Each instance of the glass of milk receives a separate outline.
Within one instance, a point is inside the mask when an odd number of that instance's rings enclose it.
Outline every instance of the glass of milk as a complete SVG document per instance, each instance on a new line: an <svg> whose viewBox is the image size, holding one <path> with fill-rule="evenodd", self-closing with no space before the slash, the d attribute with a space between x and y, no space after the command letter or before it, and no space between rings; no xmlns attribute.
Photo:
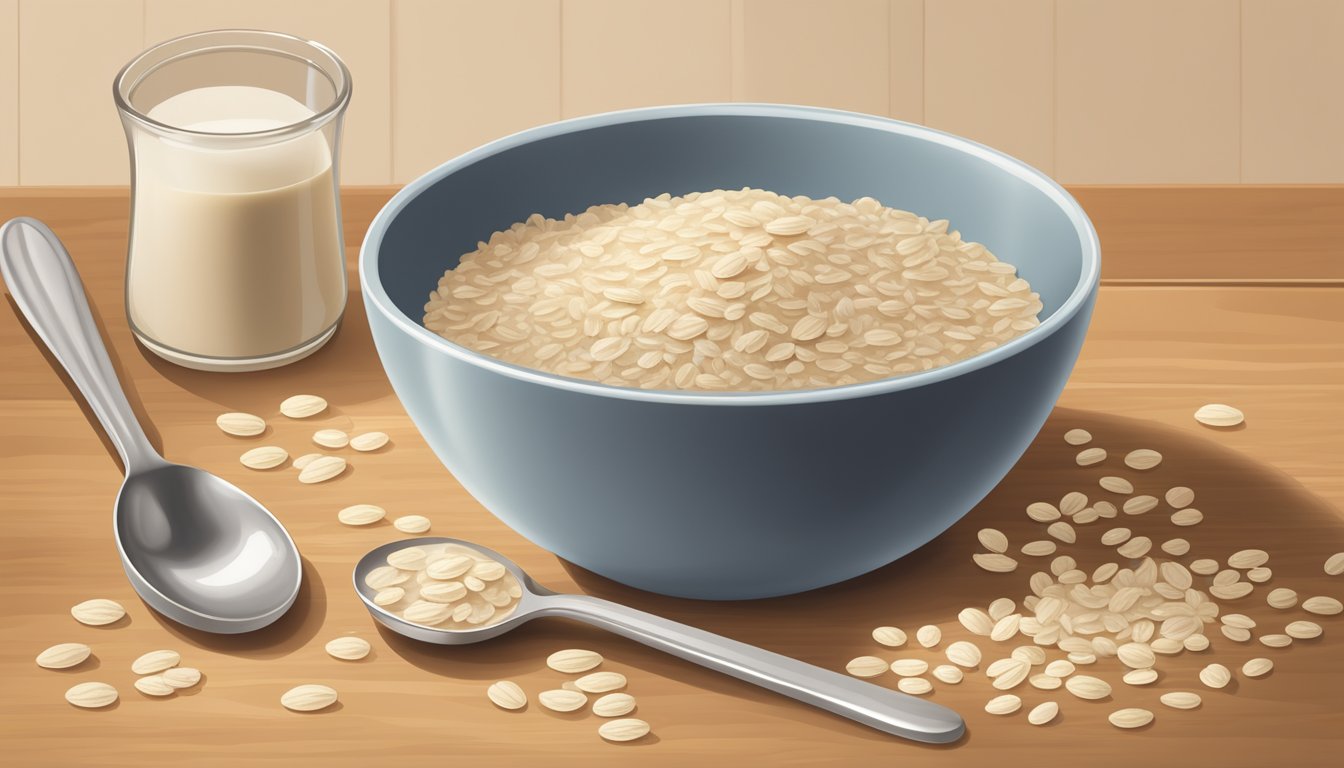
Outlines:
<svg viewBox="0 0 1344 768"><path fill-rule="evenodd" d="M178 365L210 371L250 371L282 366L312 354L334 335L346 304L347 284L340 217L338 161L342 119L351 94L350 73L338 57L324 46L286 34L247 30L218 30L189 35L161 43L136 57L115 77L114 94L127 137L132 165L132 213L126 277L126 313L135 336L153 353Z"/></svg>

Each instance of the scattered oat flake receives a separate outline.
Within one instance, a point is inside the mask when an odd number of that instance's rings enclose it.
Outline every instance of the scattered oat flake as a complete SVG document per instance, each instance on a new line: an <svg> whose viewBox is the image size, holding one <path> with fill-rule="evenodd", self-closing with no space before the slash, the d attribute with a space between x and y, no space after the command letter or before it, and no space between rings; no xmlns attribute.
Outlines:
<svg viewBox="0 0 1344 768"><path fill-rule="evenodd" d="M958 684L963 680L964 674L959 667L948 664L944 664L933 668L931 674L940 681L947 684Z"/></svg>
<svg viewBox="0 0 1344 768"><path fill-rule="evenodd" d="M1153 721L1154 715L1151 711L1140 708L1125 708L1111 713L1108 717L1111 724L1119 728L1128 729L1139 728L1147 725Z"/></svg>
<svg viewBox="0 0 1344 768"><path fill-rule="evenodd" d="M346 432L336 429L323 429L315 432L312 438L313 442L319 445L327 448L336 449L343 448L349 444L349 436Z"/></svg>
<svg viewBox="0 0 1344 768"><path fill-rule="evenodd" d="M1224 688L1231 680L1231 673L1228 668L1221 664L1214 663L1206 666L1199 673L1199 678L1202 683L1211 688L1216 689Z"/></svg>
<svg viewBox="0 0 1344 768"><path fill-rule="evenodd" d="M419 515L407 515L396 518L393 522L394 528L401 532L411 534L418 534L428 532L431 527L431 521L426 517Z"/></svg>
<svg viewBox="0 0 1344 768"><path fill-rule="evenodd" d="M566 674L576 674L586 672L600 665L603 661L601 654L590 650L582 649L564 649L553 653L548 656L546 661L547 667Z"/></svg>
<svg viewBox="0 0 1344 768"><path fill-rule="evenodd" d="M1028 713L1027 718L1028 722L1033 725L1044 725L1052 721L1058 715L1059 709L1058 703L1054 701L1046 701L1036 706Z"/></svg>
<svg viewBox="0 0 1344 768"><path fill-rule="evenodd" d="M1091 466L1099 463L1103 461L1107 458L1107 452L1101 448L1094 447L1082 450L1076 455L1075 460L1079 466Z"/></svg>
<svg viewBox="0 0 1344 768"><path fill-rule="evenodd" d="M1160 698L1161 703L1171 708L1187 710L1199 707L1202 701L1201 697L1197 693L1182 691L1172 691L1161 695Z"/></svg>
<svg viewBox="0 0 1344 768"><path fill-rule="evenodd" d="M500 681L492 684L487 688L487 696L496 705L507 710L519 710L527 705L527 697L522 688L512 681Z"/></svg>
<svg viewBox="0 0 1344 768"><path fill-rule="evenodd" d="M1026 508L1027 515L1033 520L1037 522L1049 522L1057 520L1062 516L1060 510L1053 505L1047 502L1034 502Z"/></svg>
<svg viewBox="0 0 1344 768"><path fill-rule="evenodd" d="M277 446L261 446L247 451L241 455L240 461L245 467L256 470L270 469L278 466L288 460L288 452Z"/></svg>
<svg viewBox="0 0 1344 768"><path fill-rule="evenodd" d="M1111 686L1101 679L1086 675L1076 675L1065 680L1065 687L1071 693L1080 698L1093 700L1105 698L1111 694Z"/></svg>
<svg viewBox="0 0 1344 768"><path fill-rule="evenodd" d="M933 648L941 641L941 631L937 625L924 625L919 628L916 634L917 642L922 646L926 648Z"/></svg>
<svg viewBox="0 0 1344 768"><path fill-rule="evenodd" d="M563 689L554 689L538 693L538 701L548 709L560 712L570 712L581 708L587 704L588 699L587 695L579 691L574 691Z"/></svg>
<svg viewBox="0 0 1344 768"><path fill-rule="evenodd" d="M1244 422L1244 414L1239 409L1225 404L1213 403L1202 406L1195 412L1194 417L1198 422L1207 426L1220 427L1230 427L1238 425Z"/></svg>
<svg viewBox="0 0 1344 768"><path fill-rule="evenodd" d="M636 699L628 693L611 693L600 697L593 704L591 709L594 714L600 717L617 717L628 714L633 711L636 705ZM577 691L577 687L572 689Z"/></svg>
<svg viewBox="0 0 1344 768"><path fill-rule="evenodd" d="M336 691L332 688L324 685L307 684L294 687L285 692L281 698L281 703L286 709L299 712L312 712L325 709L336 703L338 696Z"/></svg>
<svg viewBox="0 0 1344 768"><path fill-rule="evenodd" d="M982 657L979 648L973 643L966 641L955 641L948 646L945 653L948 660L959 667L974 668L980 663Z"/></svg>
<svg viewBox="0 0 1344 768"><path fill-rule="evenodd" d="M82 708L93 709L109 706L117 700L118 696L116 689L107 683L99 682L82 682L68 689L65 694L66 701L74 706Z"/></svg>
<svg viewBox="0 0 1344 768"><path fill-rule="evenodd" d="M1075 428L1067 431L1064 435L1064 439L1067 444L1076 446L1088 444L1092 439L1091 433L1084 429L1079 428Z"/></svg>
<svg viewBox="0 0 1344 768"><path fill-rule="evenodd" d="M181 658L178 652L166 649L153 651L143 654L132 662L131 667L132 672L138 675L148 675L160 672L176 666L180 663Z"/></svg>
<svg viewBox="0 0 1344 768"><path fill-rule="evenodd" d="M93 599L77 604L71 608L71 615L80 623L91 626L100 626L113 623L121 619L126 613L124 608L117 602L107 599Z"/></svg>
<svg viewBox="0 0 1344 768"><path fill-rule="evenodd" d="M79 665L91 655L91 647L80 643L62 643L50 647L40 653L35 659L38 666L48 669L65 669Z"/></svg>
<svg viewBox="0 0 1344 768"><path fill-rule="evenodd" d="M632 741L641 738L650 732L650 725L641 719L629 718L606 721L599 727L598 734L605 740L616 742Z"/></svg>
<svg viewBox="0 0 1344 768"><path fill-rule="evenodd" d="M1245 662L1242 668L1242 672L1245 676L1254 678L1261 677L1269 673L1273 668L1273 662L1269 659L1261 657L1256 657Z"/></svg>
<svg viewBox="0 0 1344 768"><path fill-rule="evenodd" d="M1290 608L1297 604L1298 598L1297 594L1294 590L1286 588L1277 588L1270 591L1266 598L1267 604L1274 608L1282 610Z"/></svg>
<svg viewBox="0 0 1344 768"><path fill-rule="evenodd" d="M1126 673L1122 679L1125 684L1136 686L1147 685L1157 681L1159 675L1157 671L1150 668L1144 669L1136 669Z"/></svg>
<svg viewBox="0 0 1344 768"><path fill-rule="evenodd" d="M985 707L986 712L993 715L1006 715L1011 714L1019 710L1021 706L1021 700L1018 696L1011 694L1003 694L988 701Z"/></svg>
<svg viewBox="0 0 1344 768"><path fill-rule="evenodd" d="M373 524L383 519L386 513L382 507L370 504L356 504L342 509L337 513L338 520L343 524L353 526L361 526Z"/></svg>
<svg viewBox="0 0 1344 768"><path fill-rule="evenodd" d="M1319 624L1309 621L1295 621L1288 624L1285 629L1286 634L1295 639L1313 639L1318 637L1323 633L1323 629Z"/></svg>
<svg viewBox="0 0 1344 768"><path fill-rule="evenodd" d="M898 680L897 687L901 692L912 695L921 695L926 694L932 691L933 686L927 679L920 677L908 677Z"/></svg>
<svg viewBox="0 0 1344 768"><path fill-rule="evenodd" d="M905 659L898 659L891 662L890 669L894 674L904 677L912 677L924 674L928 669L928 663L921 659L916 659L909 658Z"/></svg>
<svg viewBox="0 0 1344 768"><path fill-rule="evenodd" d="M1017 567L1017 561L1007 555L996 553L977 553L972 556L975 563L984 570L997 573L1005 573L1014 571Z"/></svg>
<svg viewBox="0 0 1344 768"><path fill-rule="evenodd" d="M904 631L896 627L885 626L875 628L872 632L873 639L880 644L889 647L899 647L903 645L907 642L907 636Z"/></svg>
<svg viewBox="0 0 1344 768"><path fill-rule="evenodd" d="M368 432L352 437L349 442L350 447L357 451L364 452L374 451L379 449L386 445L389 441L389 437L386 433L380 432Z"/></svg>
<svg viewBox="0 0 1344 768"><path fill-rule="evenodd" d="M1124 463L1128 466L1133 469L1142 471L1151 469L1157 466L1161 463L1163 457L1159 452L1149 449L1137 449L1129 453L1125 456Z"/></svg>
<svg viewBox="0 0 1344 768"><path fill-rule="evenodd" d="M281 413L290 418L298 419L307 418L319 414L327 408L327 403L323 398L313 395L302 394L292 396L281 402L280 409Z"/></svg>
<svg viewBox="0 0 1344 768"><path fill-rule="evenodd" d="M259 435L266 430L266 422L260 417L252 414L240 412L228 412L217 417L216 422L219 429L227 434L242 437L249 437Z"/></svg>
<svg viewBox="0 0 1344 768"><path fill-rule="evenodd" d="M977 533L977 537L981 545L993 553L1003 553L1007 551L1008 545L1008 539L1004 534L996 529L990 528L984 528Z"/></svg>
<svg viewBox="0 0 1344 768"><path fill-rule="evenodd" d="M351 661L366 658L371 651L370 643L362 638L351 636L344 636L333 639L326 643L325 650L331 656L338 659Z"/></svg>
<svg viewBox="0 0 1344 768"><path fill-rule="evenodd" d="M1181 509L1190 506L1194 500L1194 492L1190 488L1183 486L1177 486L1171 488L1166 492L1164 497L1168 504L1175 509Z"/></svg>
<svg viewBox="0 0 1344 768"><path fill-rule="evenodd" d="M306 484L320 483L335 478L345 471L347 463L344 458L333 456L322 456L305 466L301 471L299 477L299 482Z"/></svg>
<svg viewBox="0 0 1344 768"><path fill-rule="evenodd" d="M1344 611L1344 604L1339 600L1332 597L1324 596L1314 596L1306 599L1302 603L1302 608L1308 612L1318 615L1336 615Z"/></svg>

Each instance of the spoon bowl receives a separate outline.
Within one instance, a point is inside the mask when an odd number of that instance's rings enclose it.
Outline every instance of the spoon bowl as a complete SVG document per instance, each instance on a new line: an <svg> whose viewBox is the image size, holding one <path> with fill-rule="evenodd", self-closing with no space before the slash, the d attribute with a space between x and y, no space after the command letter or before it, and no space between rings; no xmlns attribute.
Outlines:
<svg viewBox="0 0 1344 768"><path fill-rule="evenodd" d="M394 541L375 548L362 557L355 566L353 577L355 590L376 621L401 635L425 642L442 645L463 645L476 643L496 637L520 626L534 617L533 613L545 607L538 604L540 598L556 594L536 582L512 561L494 551L471 542L445 537L421 537L411 540ZM366 585L366 578L371 571L384 565L389 554L409 546L426 546L438 544L453 544L470 549L503 565L520 583L524 591L513 613L501 621L468 629L434 628L408 621L374 602L376 590Z"/></svg>
<svg viewBox="0 0 1344 768"><path fill-rule="evenodd" d="M928 743L950 743L962 737L965 723L954 711L943 706L613 602L585 595L557 593L534 581L520 566L498 553L468 541L444 537L424 537L387 543L370 551L356 564L353 575L355 590L376 621L396 633L420 641L442 645L466 645L498 637L536 618L550 617L565 618L596 626L656 649L847 718L888 734ZM388 565L388 556L402 548L454 544L501 564L520 584L523 592L510 613L497 622L464 629L429 626L404 619L373 601L377 591L365 583L373 569Z"/></svg>
<svg viewBox="0 0 1344 768"><path fill-rule="evenodd" d="M166 462L148 441L120 387L73 262L55 234L41 221L21 216L0 227L0 271L19 309L79 389L116 447L127 473L114 510L114 536L127 576L142 599L152 609L186 626L212 633L237 634L267 626L284 614L297 598L301 577L301 561L295 544L278 520L258 502L231 484L204 471Z"/></svg>
<svg viewBox="0 0 1344 768"><path fill-rule="evenodd" d="M192 467L167 463L128 476L119 493L114 514L114 530L125 571L139 593L161 613L183 624L230 634L254 630L270 624L286 612L297 596L302 570L296 547L279 521L257 501L232 484L212 474Z"/></svg>

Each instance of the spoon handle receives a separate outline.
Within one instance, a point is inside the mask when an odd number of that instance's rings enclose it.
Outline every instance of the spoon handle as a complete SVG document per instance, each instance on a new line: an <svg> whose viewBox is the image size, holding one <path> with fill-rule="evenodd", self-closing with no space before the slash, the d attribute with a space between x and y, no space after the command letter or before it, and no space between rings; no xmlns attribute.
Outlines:
<svg viewBox="0 0 1344 768"><path fill-rule="evenodd" d="M68 253L56 235L41 221L22 216L0 226L0 271L17 306L83 395L114 443L128 472L162 461L148 441L121 388L89 306L82 282Z"/></svg>
<svg viewBox="0 0 1344 768"><path fill-rule="evenodd" d="M965 728L961 717L951 709L715 634L602 599L581 595L553 595L543 597L537 614L569 618L597 626L662 651L894 735L929 743L948 743L960 738Z"/></svg>

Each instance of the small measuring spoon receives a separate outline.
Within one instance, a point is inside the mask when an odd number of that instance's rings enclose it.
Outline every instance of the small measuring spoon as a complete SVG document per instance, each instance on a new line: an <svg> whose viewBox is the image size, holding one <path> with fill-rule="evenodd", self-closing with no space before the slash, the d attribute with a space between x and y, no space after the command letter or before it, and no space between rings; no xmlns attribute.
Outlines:
<svg viewBox="0 0 1344 768"><path fill-rule="evenodd" d="M13 219L0 228L0 271L16 304L84 396L118 450L127 472L114 509L114 535L126 574L141 598L154 610L186 626L213 633L236 634L267 626L285 613L297 597L301 576L300 556L292 540L278 520L258 502L233 485L203 470L167 462L150 445L121 389L89 307L81 281L71 259L55 234L41 222L27 217Z"/></svg>
<svg viewBox="0 0 1344 768"><path fill-rule="evenodd" d="M560 617L591 624L659 650L850 719L886 733L928 743L955 742L965 730L961 717L951 709L715 634L602 599L584 595L554 593L531 579L519 566L494 551L466 541L441 537L425 537L388 543L369 552L355 565L354 587L375 620L395 632L414 639L442 645L464 645L491 639L514 629L535 618ZM387 564L387 555L408 546L453 544L473 550L505 566L521 585L523 593L513 611L501 621L468 629L444 629L412 623L374 603L375 590L364 584L370 571Z"/></svg>

